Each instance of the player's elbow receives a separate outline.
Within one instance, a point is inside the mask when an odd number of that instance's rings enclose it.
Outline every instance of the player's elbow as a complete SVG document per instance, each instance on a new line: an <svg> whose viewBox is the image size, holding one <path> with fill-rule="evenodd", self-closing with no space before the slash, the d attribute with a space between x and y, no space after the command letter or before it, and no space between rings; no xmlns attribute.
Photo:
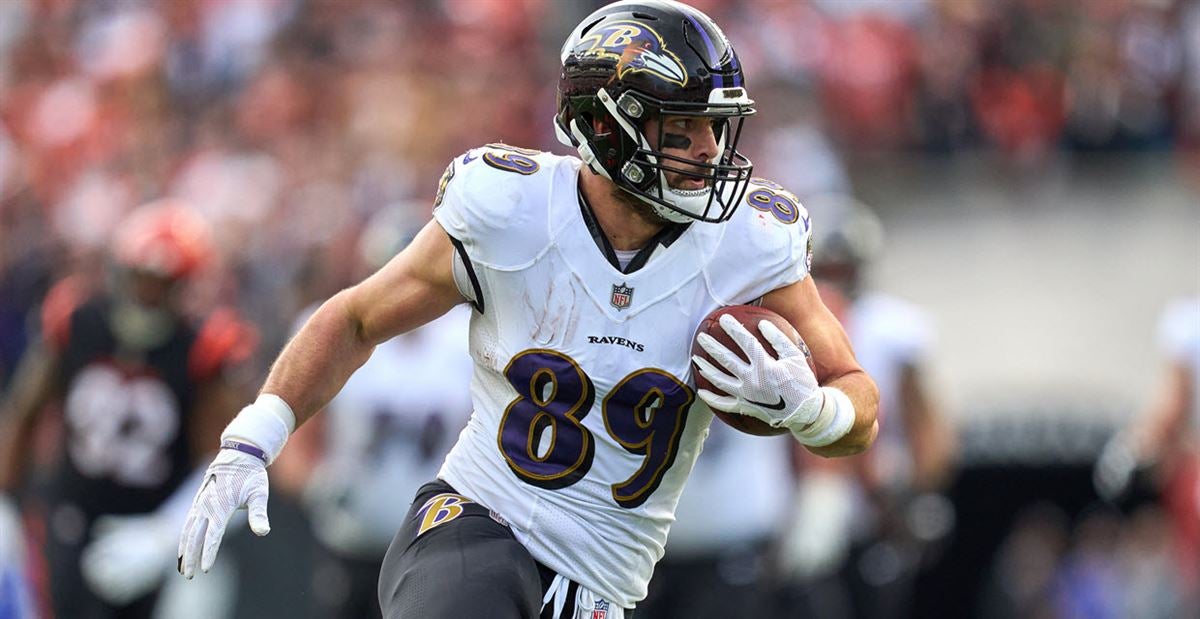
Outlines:
<svg viewBox="0 0 1200 619"><path fill-rule="evenodd" d="M366 313L361 302L356 297L356 289L352 287L343 290L329 298L317 311L313 318L327 324L334 330L341 334L356 346L373 347L374 343L371 339L368 322L365 317Z"/></svg>

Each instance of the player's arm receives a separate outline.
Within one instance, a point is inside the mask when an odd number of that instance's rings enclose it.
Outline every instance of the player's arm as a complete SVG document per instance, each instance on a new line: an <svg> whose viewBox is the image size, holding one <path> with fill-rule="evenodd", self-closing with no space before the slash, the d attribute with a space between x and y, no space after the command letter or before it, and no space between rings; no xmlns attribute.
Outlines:
<svg viewBox="0 0 1200 619"><path fill-rule="evenodd" d="M0 401L0 491L14 490L23 477L24 467L29 457L30 438L40 411L55 394L60 376L60 356L44 344L32 344L22 357L6 397Z"/></svg>
<svg viewBox="0 0 1200 619"><path fill-rule="evenodd" d="M455 249L438 222L430 221L407 248L377 272L362 282L333 296L318 309L286 347L273 365L262 391L279 397L289 404L299 425L328 404L349 378L369 357L377 344L422 325L440 316L456 305L465 302L454 281L452 263Z"/></svg>
<svg viewBox="0 0 1200 619"><path fill-rule="evenodd" d="M242 410L221 435L221 449L207 473L185 522L178 549L179 571L190 579L198 568L206 572L214 562L227 521L237 507L247 506L251 530L262 536L270 531L266 508L268 490L265 466L275 460L293 429L325 407L357 369L365 363L378 343L427 323L467 299L460 294L453 275L454 246L440 224L431 221L404 250L368 279L331 297L309 319L276 359L256 402Z"/></svg>
<svg viewBox="0 0 1200 619"><path fill-rule="evenodd" d="M1093 482L1100 495L1109 500L1115 500L1129 491L1139 473L1159 467L1186 448L1189 440L1195 440L1187 428L1188 415L1192 400L1196 395L1189 368L1184 364L1176 361L1169 364L1150 406L1134 418L1133 423L1117 433L1108 441L1095 466Z"/></svg>
<svg viewBox="0 0 1200 619"><path fill-rule="evenodd" d="M900 397L904 412L902 418L911 448L914 467L914 482L919 490L935 490L947 481L955 448L954 434L949 424L929 392L922 368L919 364L910 362L903 365L900 374Z"/></svg>
<svg viewBox="0 0 1200 619"><path fill-rule="evenodd" d="M852 455L862 452L872 444L878 431L876 416L878 404L878 391L873 381L863 370L856 360L848 338L840 323L823 303L811 276L764 295L761 305L781 315L793 325L809 348L815 363L817 380L822 387L831 387L846 395L853 408L853 422L848 432L833 443L823 446L806 446L814 453L827 457Z"/></svg>
<svg viewBox="0 0 1200 619"><path fill-rule="evenodd" d="M1151 404L1139 417L1138 421L1127 431L1131 437L1136 458L1142 462L1154 463L1180 449L1188 437L1187 426L1188 414L1194 395L1190 369L1183 363L1172 362L1165 371L1161 386Z"/></svg>
<svg viewBox="0 0 1200 619"><path fill-rule="evenodd" d="M756 325L744 325L729 314L722 315L718 322L744 355L737 355L706 332L697 335L697 342L713 360L692 355L699 374L725 394L721 395L707 389L699 389L697 395L713 409L751 416L773 427L786 430L813 453L827 457L844 456L860 453L870 446L879 430L876 421L878 392L874 383L858 365L841 325L822 302L810 277L763 295L762 305L786 318L809 347L816 370L811 369L802 348L770 320L762 320ZM750 332L757 327L766 345Z"/></svg>

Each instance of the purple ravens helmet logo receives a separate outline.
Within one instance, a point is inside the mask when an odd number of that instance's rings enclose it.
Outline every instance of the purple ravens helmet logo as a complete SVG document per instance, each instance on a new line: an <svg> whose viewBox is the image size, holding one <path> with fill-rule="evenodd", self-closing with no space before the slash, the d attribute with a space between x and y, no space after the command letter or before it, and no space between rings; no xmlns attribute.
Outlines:
<svg viewBox="0 0 1200 619"><path fill-rule="evenodd" d="M580 40L577 49L581 55L596 55L617 60L616 77L620 79L630 72L643 72L681 87L686 86L688 78L683 63L677 55L667 49L661 36L651 28L633 21L620 20L604 26Z"/></svg>

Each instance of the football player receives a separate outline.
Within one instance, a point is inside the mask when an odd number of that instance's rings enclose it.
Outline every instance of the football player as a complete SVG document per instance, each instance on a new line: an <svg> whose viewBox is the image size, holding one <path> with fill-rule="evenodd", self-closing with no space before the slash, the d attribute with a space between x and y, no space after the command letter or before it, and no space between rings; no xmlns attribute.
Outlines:
<svg viewBox="0 0 1200 619"><path fill-rule="evenodd" d="M788 514L791 487L795 484L788 436L762 437L742 433L720 422L712 424L703 453L699 456L680 499L664 557L656 567L647 597L637 610L638 619L757 617L774 616L771 581L775 539Z"/></svg>
<svg viewBox="0 0 1200 619"><path fill-rule="evenodd" d="M471 406L469 389L472 366L467 344L469 308L460 306L426 325L380 344L366 363L357 370L320 417L309 423L297 438L318 443L307 449L291 449L282 456L321 454L304 493L321 553L313 573L317 616L332 618L378 616L380 612L376 584L386 550L408 511L408 498L437 474L439 466L469 417ZM382 210L366 223L357 251L365 269L377 270L410 242L420 228L413 228L416 210L399 206ZM304 320L316 309L315 305L301 313Z"/></svg>
<svg viewBox="0 0 1200 619"><path fill-rule="evenodd" d="M1177 575L1192 604L1200 597L1200 459L1200 394L1200 297L1193 296L1174 300L1161 313L1158 328L1158 344L1165 362L1157 391L1144 410L1132 422L1109 441L1098 460L1094 473L1094 483L1099 494L1107 500L1115 501L1127 498L1138 485L1161 493L1161 501L1171 521L1173 550L1178 564Z"/></svg>
<svg viewBox="0 0 1200 619"><path fill-rule="evenodd" d="M859 454L875 439L876 388L854 358L843 330L823 304L808 274L808 217L796 198L776 183L751 178L751 163L736 150L743 123L754 110L740 62L722 31L707 16L677 1L624 1L601 8L580 23L563 47L556 128L580 156L565 157L498 144L475 148L451 161L440 183L434 217L408 248L375 274L324 303L277 358L258 398L229 424L179 540L180 571L188 578L212 564L231 513L246 504L252 531L267 534L267 471L295 427L323 408L378 344L430 321L465 301L471 303L472 417L434 479L421 488L383 563L378 592L385 617L623 617L643 598L654 564L661 557L677 500L711 423L711 408L754 417L782 429L820 455ZM693 389L691 343L702 318L719 306L756 302L777 312L794 324L816 358L816 376L801 351L776 327L721 322L747 354L748 363L708 337L700 340L716 362L696 361L698 370L728 395ZM759 329L772 344L768 351L748 329Z"/></svg>
<svg viewBox="0 0 1200 619"><path fill-rule="evenodd" d="M813 211L826 217L825 226L815 234L812 274L820 290L833 300L826 303L837 306L860 363L876 381L880 392L880 420L894 414L897 423L885 424L869 460L880 485L890 488L908 487L923 491L942 487L953 470L954 433L929 385L928 364L934 341L934 328L926 312L910 302L868 287L866 273L881 251L883 243L882 224L868 206L847 195L815 196Z"/></svg>
<svg viewBox="0 0 1200 619"><path fill-rule="evenodd" d="M912 592L921 543L934 540L916 540L908 529L906 510L913 507L946 510L951 506L939 495L953 469L954 434L928 384L928 364L933 342L931 319L917 305L868 287L867 272L883 247L883 228L869 207L847 194L825 194L808 199L812 213L825 223L815 231L812 274L825 302L841 319L861 364L878 384L881 433L870 454L854 461L822 462L806 461L791 520L810 525L789 527L784 539L783 561L792 573L814 580L841 566L842 602L850 606L850 617L902 617ZM838 588L821 585L815 595L827 595ZM832 603L816 600L815 608L827 608Z"/></svg>
<svg viewBox="0 0 1200 619"><path fill-rule="evenodd" d="M54 286L44 302L42 312L43 342L27 352L0 417L0 489L14 490L23 477L32 432L40 412L52 404L61 407L64 426L60 461L51 473L44 498L47 527L45 554L54 614L59 617L150 616L163 575L170 566L170 545L148 519L133 527L119 527L116 519L94 528L104 517L146 515L172 502L181 524L194 488L176 492L207 452L227 417L232 395L223 370L251 353L255 335L226 309L215 312L197 328L180 311L182 286L211 260L214 251L208 225L181 203L165 200L140 207L118 226L114 242L111 284L104 290L92 290L71 277ZM121 540L94 549L90 577L82 559L98 532L110 537L114 528L122 530Z"/></svg>

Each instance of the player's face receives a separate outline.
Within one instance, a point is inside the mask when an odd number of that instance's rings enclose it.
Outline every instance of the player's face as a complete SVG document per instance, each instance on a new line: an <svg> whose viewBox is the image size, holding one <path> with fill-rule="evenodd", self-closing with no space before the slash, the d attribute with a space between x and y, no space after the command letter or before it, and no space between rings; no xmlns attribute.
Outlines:
<svg viewBox="0 0 1200 619"><path fill-rule="evenodd" d="M164 307L168 304L173 286L172 280L143 271L131 270L129 274L129 291L135 301L143 306L157 308Z"/></svg>
<svg viewBox="0 0 1200 619"><path fill-rule="evenodd" d="M711 163L717 156L719 146L715 129L717 121L709 118L690 116L668 116L662 117L662 145L658 144L660 129L659 120L655 118L647 119L644 131L652 147L659 149L665 154L700 163ZM708 181L675 172L663 172L668 183L672 188L689 190L702 189L707 186ZM675 161L666 161L663 165L677 169L681 172L701 172L700 168Z"/></svg>

